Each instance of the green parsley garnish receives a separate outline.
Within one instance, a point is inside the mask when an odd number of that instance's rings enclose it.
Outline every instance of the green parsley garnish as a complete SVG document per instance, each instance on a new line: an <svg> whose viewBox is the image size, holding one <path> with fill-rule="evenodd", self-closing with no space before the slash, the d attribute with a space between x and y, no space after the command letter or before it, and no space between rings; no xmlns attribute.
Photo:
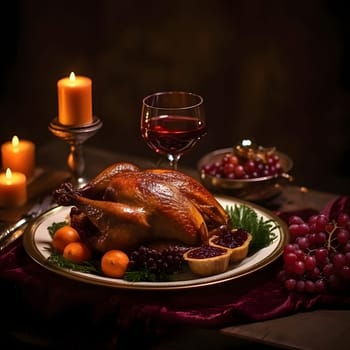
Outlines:
<svg viewBox="0 0 350 350"><path fill-rule="evenodd" d="M130 282L166 282L171 281L170 275L165 273L155 273L149 270L145 269L142 269L138 270L127 270L124 275L123 279Z"/></svg>
<svg viewBox="0 0 350 350"><path fill-rule="evenodd" d="M62 227L67 225L67 222L65 221L61 222L57 222L59 223L54 222L47 228L49 233L52 238L53 238L54 235L57 230Z"/></svg>
<svg viewBox="0 0 350 350"><path fill-rule="evenodd" d="M276 238L276 234L274 231L278 226L274 220L266 220L265 221L263 217L259 217L256 211L244 205L237 205L237 204L232 207L226 207L226 210L231 220L233 228L240 228L245 230L249 232L253 237L250 243L249 248L249 253L250 255L267 246Z"/></svg>
<svg viewBox="0 0 350 350"><path fill-rule="evenodd" d="M101 272L99 266L99 261L92 260L84 262L78 264L70 261L64 258L63 255L59 254L56 252L52 252L50 256L48 257L47 261L59 267L76 271L86 273L96 274L101 275Z"/></svg>

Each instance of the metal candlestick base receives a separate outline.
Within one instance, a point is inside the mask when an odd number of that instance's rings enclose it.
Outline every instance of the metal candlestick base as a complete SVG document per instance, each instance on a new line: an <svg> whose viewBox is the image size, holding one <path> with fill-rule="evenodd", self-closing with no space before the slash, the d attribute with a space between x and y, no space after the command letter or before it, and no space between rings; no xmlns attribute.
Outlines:
<svg viewBox="0 0 350 350"><path fill-rule="evenodd" d="M85 168L85 163L83 151L83 144L86 140L95 135L97 131L101 128L103 124L101 120L94 116L92 123L80 126L70 126L64 125L58 122L58 117L54 118L49 125L49 130L57 137L65 141L69 144L70 148L68 157L67 162L69 168L72 175L72 179L77 187L81 187L86 183L86 179L84 179L83 175Z"/></svg>

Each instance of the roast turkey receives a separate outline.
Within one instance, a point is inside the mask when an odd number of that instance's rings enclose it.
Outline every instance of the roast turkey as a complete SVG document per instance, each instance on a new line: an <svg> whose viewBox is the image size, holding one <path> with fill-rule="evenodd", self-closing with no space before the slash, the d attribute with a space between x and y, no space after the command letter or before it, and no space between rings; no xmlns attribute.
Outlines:
<svg viewBox="0 0 350 350"><path fill-rule="evenodd" d="M141 170L136 165L129 163L115 163L104 170L82 188L77 189L69 182L64 183L54 191L54 198L59 205L72 206L70 214L72 225L83 231L82 227L88 227L89 234L81 232L84 238L96 251L103 252L112 249L120 249L125 250L135 248L141 245L159 241L164 242L176 242L189 246L197 245L208 242L211 230L228 223L228 216L225 210L211 193L207 190L194 178L176 170L152 169Z"/></svg>

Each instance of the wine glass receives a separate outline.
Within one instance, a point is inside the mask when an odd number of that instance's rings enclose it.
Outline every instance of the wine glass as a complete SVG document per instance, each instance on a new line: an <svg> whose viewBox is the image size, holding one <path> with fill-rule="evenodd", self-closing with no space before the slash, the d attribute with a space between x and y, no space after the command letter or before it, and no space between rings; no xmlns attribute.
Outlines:
<svg viewBox="0 0 350 350"><path fill-rule="evenodd" d="M171 169L177 169L179 159L185 153L194 147L197 143L206 133L206 124L203 105L203 98L196 94L188 92L178 91L170 91L166 92L158 92L145 97L142 104L141 123L141 133L143 138L149 147L157 153L166 156L170 163Z"/></svg>

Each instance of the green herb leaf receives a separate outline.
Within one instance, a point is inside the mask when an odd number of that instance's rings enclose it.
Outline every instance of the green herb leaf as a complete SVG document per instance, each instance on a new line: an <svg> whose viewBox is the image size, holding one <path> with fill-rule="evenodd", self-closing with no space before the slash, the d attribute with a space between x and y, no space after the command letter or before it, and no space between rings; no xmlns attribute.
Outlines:
<svg viewBox="0 0 350 350"><path fill-rule="evenodd" d="M172 280L176 272L172 273L166 273L161 271L156 273L145 268L146 269L128 270L126 271L123 277L126 280L130 282L167 282Z"/></svg>
<svg viewBox="0 0 350 350"><path fill-rule="evenodd" d="M48 257L47 261L59 267L76 271L80 272L96 274L101 274L98 261L90 260L92 261L83 262L79 264L72 262L64 258L63 255L59 254L55 252L51 252L53 253Z"/></svg>
<svg viewBox="0 0 350 350"><path fill-rule="evenodd" d="M151 282L156 282L159 280L158 279L155 273L153 273L145 269L145 270L130 271L126 271L123 278L127 281L132 282L140 282L144 281Z"/></svg>
<svg viewBox="0 0 350 350"><path fill-rule="evenodd" d="M252 240L249 246L249 253L250 255L263 248L271 244L272 241L276 238L276 234L274 231L278 226L274 220L266 220L265 221L263 217L259 217L256 211L251 208L244 205L239 205L235 204L234 206L226 207L226 210L231 220L233 228L240 228L250 232L252 236Z"/></svg>
<svg viewBox="0 0 350 350"><path fill-rule="evenodd" d="M51 237L53 237L56 231L60 228L67 225L67 222L65 221L61 222L57 222L59 223L54 222L47 228L49 233Z"/></svg>

